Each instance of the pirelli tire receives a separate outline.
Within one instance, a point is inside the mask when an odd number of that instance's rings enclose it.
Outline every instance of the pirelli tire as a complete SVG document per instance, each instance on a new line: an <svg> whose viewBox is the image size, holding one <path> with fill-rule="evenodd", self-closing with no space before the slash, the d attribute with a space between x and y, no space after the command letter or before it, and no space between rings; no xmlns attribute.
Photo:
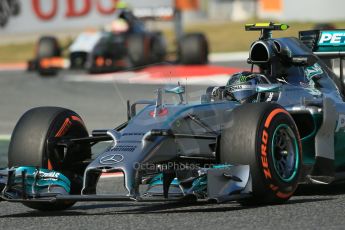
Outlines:
<svg viewBox="0 0 345 230"><path fill-rule="evenodd" d="M254 103L252 104L244 104L234 109L230 115L229 120L221 134L219 157L221 163L228 164L235 164L249 165L252 181L252 198L240 201L243 205L272 204L278 204L286 201L292 196L298 185L300 179L302 164L302 152L300 138L298 130L294 121L290 114L280 105L272 103Z"/></svg>
<svg viewBox="0 0 345 230"><path fill-rule="evenodd" d="M192 34L187 34L183 36L180 40L178 44L178 59L179 63L186 65L200 65L207 64L208 62L209 47L207 39L205 35L201 33L190 33Z"/></svg>
<svg viewBox="0 0 345 230"><path fill-rule="evenodd" d="M8 155L8 167L29 166L35 166L60 172L69 178L71 185L71 194L80 194L82 187L82 177L85 169L82 162L91 157L91 147L88 145L83 145L73 146L65 153L63 146L54 144L54 140L65 137L70 138L76 138L87 137L88 133L80 116L74 112L65 108L55 107L38 107L30 110L23 114L16 125L11 138ZM51 211L62 210L70 207L76 202L34 203L25 202L24 205L37 210Z"/></svg>

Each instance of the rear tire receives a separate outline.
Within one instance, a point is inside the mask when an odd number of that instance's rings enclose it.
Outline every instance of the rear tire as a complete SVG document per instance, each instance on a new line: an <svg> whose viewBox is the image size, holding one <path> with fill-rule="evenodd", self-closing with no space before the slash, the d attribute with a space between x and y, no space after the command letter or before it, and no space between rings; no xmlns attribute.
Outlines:
<svg viewBox="0 0 345 230"><path fill-rule="evenodd" d="M162 34L157 32L158 33L146 34L137 34L131 35L128 39L128 56L130 61L134 67L143 67L150 64L160 63L164 61L166 54L166 44L164 38Z"/></svg>
<svg viewBox="0 0 345 230"><path fill-rule="evenodd" d="M247 205L258 204L275 204L287 201L293 194L297 187L301 173L302 161L301 156L302 152L299 134L293 119L286 110L277 104L265 103L256 103L252 104L245 104L236 108L231 112L230 119L223 131L221 135L220 146L220 163L249 165L251 174L252 182L253 197L240 202Z"/></svg>
<svg viewBox="0 0 345 230"><path fill-rule="evenodd" d="M167 52L167 48L166 41L163 35L159 32L156 32L152 34L152 35L150 43L150 63L153 64L161 63L161 62L165 61L165 59Z"/></svg>
<svg viewBox="0 0 345 230"><path fill-rule="evenodd" d="M19 120L13 132L9 146L8 161L9 167L28 166L35 166L60 172L69 178L71 182L71 194L80 194L82 187L82 178L85 167L80 162L91 157L91 148L89 145L77 146L70 149L64 157L64 147L48 144L48 141L55 137L61 138L62 137L74 138L87 137L88 133L80 116L71 110L57 107L39 107L27 111ZM40 210L62 210L71 206L76 202L57 202L55 203L24 203L27 207Z"/></svg>
<svg viewBox="0 0 345 230"><path fill-rule="evenodd" d="M44 36L39 39L37 46L37 51L36 55L37 65L38 72L40 76L53 76L57 75L59 69L55 68L45 68L40 65L41 59L45 58L60 57L62 51L57 39L57 38L50 36Z"/></svg>
<svg viewBox="0 0 345 230"><path fill-rule="evenodd" d="M198 33L195 33L191 34L187 34L180 39L178 47L178 59L181 64L188 65L198 65L207 64L208 62L208 56L209 50L208 43L206 38L204 34Z"/></svg>
<svg viewBox="0 0 345 230"><path fill-rule="evenodd" d="M133 67L142 67L148 64L150 43L149 37L144 34L133 34L135 35L131 35L128 39L128 53L129 59Z"/></svg>
<svg viewBox="0 0 345 230"><path fill-rule="evenodd" d="M37 52L36 57L39 58L61 57L61 48L58 41L56 37L50 36L44 36L40 38L37 45Z"/></svg>
<svg viewBox="0 0 345 230"><path fill-rule="evenodd" d="M42 68L39 64L38 68L38 72L41 77L55 77L58 73L59 72L57 68Z"/></svg>
<svg viewBox="0 0 345 230"><path fill-rule="evenodd" d="M14 0L10 1L11 7L10 5L11 9L11 14L14 16L18 16L20 13L21 9L20 2L17 0L12 1Z"/></svg>
<svg viewBox="0 0 345 230"><path fill-rule="evenodd" d="M9 20L10 16L10 12L8 12L8 11L4 6L3 4L0 4L0 27L5 27L7 24Z"/></svg>

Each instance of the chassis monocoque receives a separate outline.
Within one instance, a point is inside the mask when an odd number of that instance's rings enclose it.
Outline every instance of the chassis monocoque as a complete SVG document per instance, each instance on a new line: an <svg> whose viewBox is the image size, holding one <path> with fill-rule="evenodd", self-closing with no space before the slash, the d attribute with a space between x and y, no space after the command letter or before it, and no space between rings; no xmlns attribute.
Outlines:
<svg viewBox="0 0 345 230"><path fill-rule="evenodd" d="M140 100L132 104L128 103L128 121L114 129L104 130L96 130L89 136L82 120L76 113L67 109L52 107L41 107L30 110L21 117L13 132L9 150L9 168L0 171L1 199L10 202L21 202L30 207L41 210L51 210L64 209L72 205L77 201L123 201L134 200L141 201L157 199L170 200L188 200L205 199L220 202L236 200L244 204L259 204L278 203L286 201L292 196L299 183L304 182L326 184L342 180L342 170L345 165L344 145L345 131L345 107L338 78L314 52L316 48L304 45L316 44L323 46L319 40L332 33L328 31L311 31L301 34L301 40L294 38L271 38L271 30L286 29L285 25L269 23L246 25L247 30L262 30L261 38L253 43L250 50L248 62L259 67L260 74L265 75L270 82L256 85L257 99L251 103L242 103L224 96L230 86L209 88L198 103L186 103L183 99L184 89L181 85L164 91L179 95L179 102L175 104L163 104L163 89L158 89L156 100ZM127 195L96 195L96 187L101 173L122 172ZM91 146L97 142L112 141L110 146L95 158L91 159ZM322 53L328 57L336 57L341 51ZM143 193L139 189L142 184L148 184L148 190ZM146 105L140 112L136 112L137 105Z"/></svg>

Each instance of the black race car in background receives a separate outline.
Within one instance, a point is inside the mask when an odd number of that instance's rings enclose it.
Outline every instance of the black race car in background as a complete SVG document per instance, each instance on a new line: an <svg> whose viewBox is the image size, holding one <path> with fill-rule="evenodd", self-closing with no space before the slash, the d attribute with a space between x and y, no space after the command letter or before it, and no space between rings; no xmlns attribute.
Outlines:
<svg viewBox="0 0 345 230"><path fill-rule="evenodd" d="M166 61L167 47L165 39L162 33L158 31L149 31L141 20L134 15L132 11L128 10L122 10L114 21L102 31L81 33L72 43L68 48L69 52L69 65L64 62L62 56L62 49L56 37L46 36L40 38L37 44L35 59L28 61L28 70L36 70L42 75L49 75L56 74L58 70L67 66L71 68L85 69L91 73L109 72L131 68L141 67ZM181 36L177 42L177 63L186 64L206 64L208 61L208 43L206 37L200 33L192 33Z"/></svg>

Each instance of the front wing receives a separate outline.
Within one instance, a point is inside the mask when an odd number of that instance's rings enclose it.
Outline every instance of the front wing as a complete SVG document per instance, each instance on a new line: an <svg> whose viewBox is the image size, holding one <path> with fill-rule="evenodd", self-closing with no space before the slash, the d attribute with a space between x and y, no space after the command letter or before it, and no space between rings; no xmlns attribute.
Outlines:
<svg viewBox="0 0 345 230"><path fill-rule="evenodd" d="M32 167L23 167L0 170L0 200L25 203L32 202L40 202L53 203L59 201L145 201L149 202L154 201L181 201L193 199L194 200L198 199L218 202L218 203L251 197L252 189L250 171L249 165L229 166L217 168L203 168L198 170L199 175L193 178L187 179L191 182L189 186L185 186L186 181L178 181L175 177L175 183L181 191L180 195L176 196L173 191L168 193L167 197L163 196L164 181L155 181L155 190L150 189L154 186L150 186L146 192L135 197L126 195L69 195L70 183L68 179L60 173L50 170Z"/></svg>

